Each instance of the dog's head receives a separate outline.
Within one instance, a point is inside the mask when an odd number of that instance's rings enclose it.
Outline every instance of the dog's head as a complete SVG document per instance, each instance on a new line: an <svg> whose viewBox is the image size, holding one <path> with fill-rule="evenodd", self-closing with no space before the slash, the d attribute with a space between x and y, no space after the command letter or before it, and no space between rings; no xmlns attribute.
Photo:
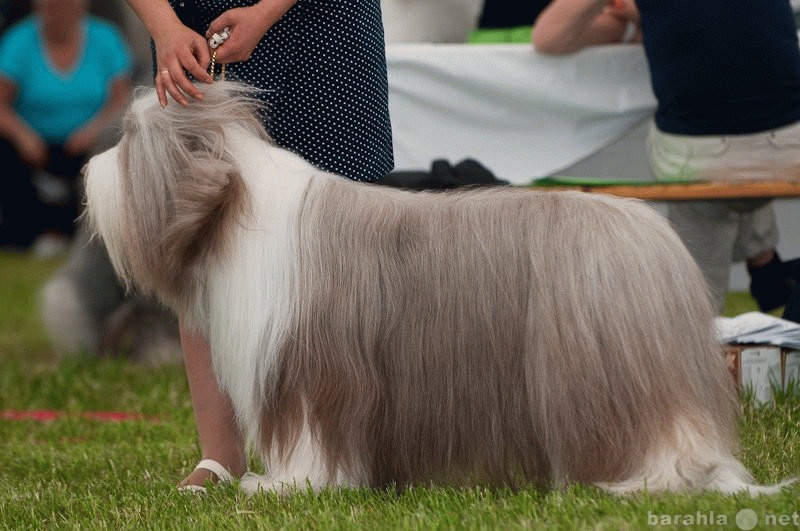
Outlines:
<svg viewBox="0 0 800 531"><path fill-rule="evenodd" d="M176 309L188 303L186 297L207 262L225 252L226 236L247 206L244 183L232 152L231 136L236 132L257 135L267 140L259 115L258 105L240 85L219 82L203 88L204 99L182 107L173 101L165 108L160 107L153 89L138 93L124 118L122 139L117 146L91 159L86 170L87 218L90 230L102 236L117 274L129 286L134 285L144 293L154 294Z"/></svg>

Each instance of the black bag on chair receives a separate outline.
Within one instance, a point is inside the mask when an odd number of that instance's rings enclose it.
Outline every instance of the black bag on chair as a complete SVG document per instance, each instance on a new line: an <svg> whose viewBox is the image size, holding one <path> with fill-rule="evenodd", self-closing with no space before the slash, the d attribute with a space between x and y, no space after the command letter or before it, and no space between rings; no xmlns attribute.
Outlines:
<svg viewBox="0 0 800 531"><path fill-rule="evenodd" d="M379 180L378 184L400 188L419 190L449 189L466 186L487 186L508 185L508 182L497 178L492 172L478 162L472 159L466 159L453 166L447 160L440 159L433 161L430 172L420 171L396 171Z"/></svg>

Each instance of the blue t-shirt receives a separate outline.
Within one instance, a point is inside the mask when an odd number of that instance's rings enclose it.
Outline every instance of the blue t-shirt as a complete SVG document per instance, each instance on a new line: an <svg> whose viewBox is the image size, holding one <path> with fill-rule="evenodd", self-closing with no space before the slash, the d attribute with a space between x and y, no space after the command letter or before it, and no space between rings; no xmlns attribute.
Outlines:
<svg viewBox="0 0 800 531"><path fill-rule="evenodd" d="M800 120L800 52L793 14L788 0L709 0L690 2L675 0L636 0L640 11L644 45L651 71L652 85L658 104L655 120L659 129L668 133L692 135L748 134L777 128Z"/></svg>
<svg viewBox="0 0 800 531"><path fill-rule="evenodd" d="M18 89L13 109L50 144L63 144L72 133L91 119L104 105L108 99L112 82L121 76L130 74L132 63L130 54L119 32L110 24L93 17L87 17L83 23L83 48L74 66L68 71L57 70L47 56L40 34L40 24L37 17L29 17L10 27L0 40L0 74L15 84Z"/></svg>

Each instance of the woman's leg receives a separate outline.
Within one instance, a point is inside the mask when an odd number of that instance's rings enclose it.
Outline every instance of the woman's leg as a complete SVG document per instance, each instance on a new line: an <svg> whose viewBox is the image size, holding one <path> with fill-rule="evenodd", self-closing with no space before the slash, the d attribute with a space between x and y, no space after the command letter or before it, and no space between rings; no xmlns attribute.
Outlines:
<svg viewBox="0 0 800 531"><path fill-rule="evenodd" d="M203 459L215 459L236 477L241 477L245 472L247 467L243 436L236 422L233 408L229 396L219 388L216 378L213 372L210 346L205 337L198 333L189 330L181 322L180 331L184 360ZM193 471L179 485L202 485L209 479L218 479L210 472L202 469Z"/></svg>
<svg viewBox="0 0 800 531"><path fill-rule="evenodd" d="M32 170L22 160L13 145L7 139L0 139L0 165L3 169L0 179L0 246L9 246L23 248L28 248L41 231L43 209L32 181Z"/></svg>

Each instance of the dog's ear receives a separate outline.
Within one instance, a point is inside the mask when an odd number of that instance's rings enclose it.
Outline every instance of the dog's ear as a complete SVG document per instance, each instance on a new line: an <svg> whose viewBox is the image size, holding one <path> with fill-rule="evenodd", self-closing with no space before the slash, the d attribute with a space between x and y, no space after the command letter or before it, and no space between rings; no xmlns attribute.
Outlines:
<svg viewBox="0 0 800 531"><path fill-rule="evenodd" d="M170 305L180 304L187 299L182 296L193 284L199 269L194 265L222 256L232 236L232 230L247 208L245 185L238 166L230 150L232 129L226 129L221 124L237 124L235 117L226 122L201 102L194 102L185 108L172 104L163 110L155 104L139 106L137 101L126 116L119 156L123 193L127 195L121 215L124 220L129 248L125 250L127 274L142 290L167 298Z"/></svg>
<svg viewBox="0 0 800 531"><path fill-rule="evenodd" d="M203 145L190 150L192 157L191 164L178 175L177 185L174 191L172 216L164 228L161 239L161 244L165 257L175 267L185 271L198 261L206 262L210 259L219 258L227 251L234 227L245 211L246 192L244 182L237 166L226 153L209 153Z"/></svg>

